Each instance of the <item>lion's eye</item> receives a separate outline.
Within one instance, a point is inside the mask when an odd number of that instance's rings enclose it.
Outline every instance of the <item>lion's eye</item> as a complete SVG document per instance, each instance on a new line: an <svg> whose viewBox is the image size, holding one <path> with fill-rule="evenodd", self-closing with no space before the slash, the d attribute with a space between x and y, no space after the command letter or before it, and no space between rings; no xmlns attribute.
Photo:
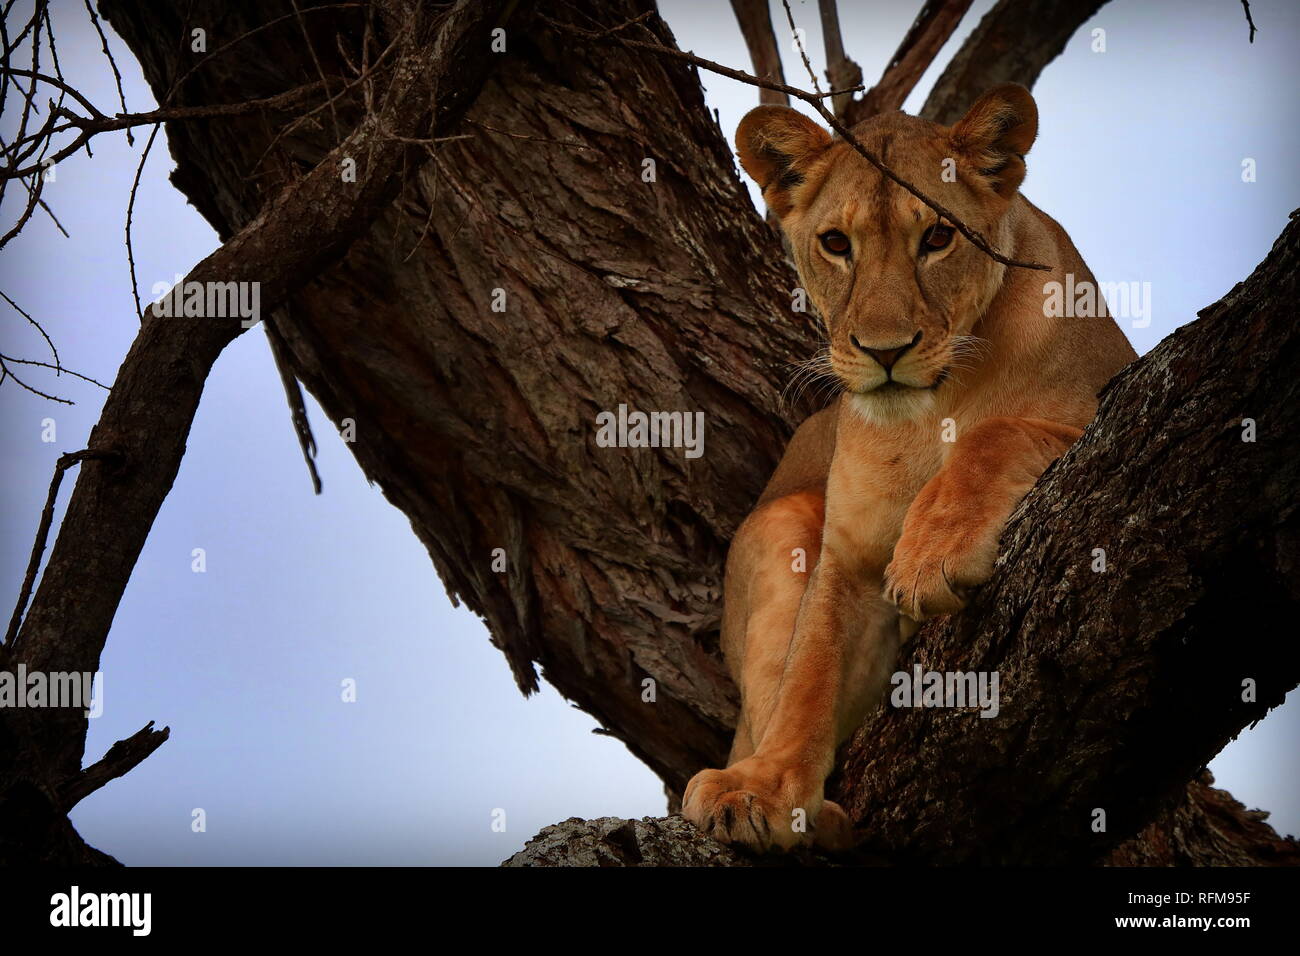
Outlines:
<svg viewBox="0 0 1300 956"><path fill-rule="evenodd" d="M927 229L921 239L921 253L941 250L950 244L955 229L951 226L940 224L935 224Z"/></svg>
<svg viewBox="0 0 1300 956"><path fill-rule="evenodd" d="M836 230L831 230L821 235L820 238L823 248L829 253L836 256L847 256L851 248L851 242L845 234Z"/></svg>

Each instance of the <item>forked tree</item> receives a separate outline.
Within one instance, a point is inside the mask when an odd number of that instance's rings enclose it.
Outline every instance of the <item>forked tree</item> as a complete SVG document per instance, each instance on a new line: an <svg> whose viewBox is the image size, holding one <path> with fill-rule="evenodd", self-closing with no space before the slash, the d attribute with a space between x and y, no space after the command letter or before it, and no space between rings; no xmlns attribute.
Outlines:
<svg viewBox="0 0 1300 956"><path fill-rule="evenodd" d="M791 369L819 348L816 318L791 308L798 285L775 231L755 212L700 88L701 68L748 80L765 103L804 99L842 133L878 111L898 109L965 15L970 0L927 1L877 82L865 89L840 37L833 0L819 3L829 71L819 89L783 73L767 2L732 0L753 64L712 64L682 52L649 0L361 0L352 3L101 0L99 10L137 57L161 107L147 114L122 113L69 87L50 64L45 0L27 21L6 23L4 87L23 128L3 149L2 183L27 188L26 217L42 214L41 168L103 135L162 130L177 166L173 181L223 240L185 282L259 282L262 316L309 462L315 445L301 408L301 382L344 434L362 470L412 522L450 596L481 615L525 694L546 678L661 776L671 806L694 771L724 762L738 699L717 650L723 556L796 425L816 407L816 390L790 391ZM908 648L909 659L950 671L996 671L1017 690L997 720L925 709L879 709L850 743L830 794L870 827L870 852L888 859L933 862L1297 863L1300 850L1205 779L1205 763L1300 681L1300 647L1271 621L1294 613L1300 594L1299 462L1287 440L1297 433L1297 225L1291 222L1254 274L1118 376L1105 390L1097 420L1029 495L1008 526L996 575L962 614L930 623ZM147 533L178 471L207 373L244 326L238 319L159 317L149 306L84 450L59 461L77 480L41 573L49 510L0 657L0 670L94 671ZM0 860L110 861L80 839L66 817L74 804L145 759L167 736L150 727L87 761L81 710L0 710ZM983 90L1005 80L1030 85L1104 0L1000 0L966 38L928 96L921 115L948 124ZM624 825L557 830L545 860L745 862L677 826ZM619 406L705 413L708 452L695 460L667 448L613 454L596 446L596 415ZM1091 573L1091 542L1106 541L1110 571ZM29 382L32 367L10 362L4 371Z"/></svg>

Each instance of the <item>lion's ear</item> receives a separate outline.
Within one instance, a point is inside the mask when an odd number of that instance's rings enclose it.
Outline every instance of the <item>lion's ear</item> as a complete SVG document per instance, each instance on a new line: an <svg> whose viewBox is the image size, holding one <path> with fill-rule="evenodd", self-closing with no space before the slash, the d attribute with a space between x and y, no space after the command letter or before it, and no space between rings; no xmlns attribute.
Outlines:
<svg viewBox="0 0 1300 956"><path fill-rule="evenodd" d="M982 176L996 193L1008 197L1018 188L1025 176L1024 156L1029 150L1037 134L1038 114L1036 104L1028 90L1019 84L1007 83L992 88L983 94L951 129L950 140L953 150L970 163L977 175Z"/></svg>
<svg viewBox="0 0 1300 956"><path fill-rule="evenodd" d="M803 169L809 161L831 144L831 137L823 128L801 113L789 107L768 105L753 109L741 120L736 133L736 147L743 168L758 183L769 206L779 216L785 216L791 209L790 190L803 181Z"/></svg>

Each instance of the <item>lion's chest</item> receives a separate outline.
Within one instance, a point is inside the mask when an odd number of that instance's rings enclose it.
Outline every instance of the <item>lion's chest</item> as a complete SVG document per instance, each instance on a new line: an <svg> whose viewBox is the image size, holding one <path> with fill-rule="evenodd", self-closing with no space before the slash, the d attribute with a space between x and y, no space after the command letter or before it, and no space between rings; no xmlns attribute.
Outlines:
<svg viewBox="0 0 1300 956"><path fill-rule="evenodd" d="M899 538L908 507L924 485L940 470L950 448L941 440L928 440L923 429L888 436L869 432L840 431L827 485L826 516L826 542L843 554L850 554L870 568L882 570L891 558L894 546Z"/></svg>

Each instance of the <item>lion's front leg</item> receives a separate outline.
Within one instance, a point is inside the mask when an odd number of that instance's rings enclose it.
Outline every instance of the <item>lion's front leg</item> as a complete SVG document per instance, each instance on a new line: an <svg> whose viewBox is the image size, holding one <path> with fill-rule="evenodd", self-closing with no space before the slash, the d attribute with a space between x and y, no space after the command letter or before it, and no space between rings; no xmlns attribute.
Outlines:
<svg viewBox="0 0 1300 956"><path fill-rule="evenodd" d="M866 708L881 696L897 652L897 614L879 598L880 574L864 574L860 567L841 564L833 550L825 550L804 594L782 671L774 688L775 704L754 752L723 770L704 770L691 780L684 795L682 814L714 838L760 850L814 843L827 848L842 848L852 843L852 828L843 810L823 797L824 782L833 766L836 747L859 723Z"/></svg>
<svg viewBox="0 0 1300 956"><path fill-rule="evenodd" d="M1077 428L1041 419L993 418L984 420L959 438L947 462L923 488L908 509L902 532L885 575L884 594L907 617L917 622L962 609L971 591L991 576L1001 533L1010 514L1049 464L1063 453L1081 433Z"/></svg>

